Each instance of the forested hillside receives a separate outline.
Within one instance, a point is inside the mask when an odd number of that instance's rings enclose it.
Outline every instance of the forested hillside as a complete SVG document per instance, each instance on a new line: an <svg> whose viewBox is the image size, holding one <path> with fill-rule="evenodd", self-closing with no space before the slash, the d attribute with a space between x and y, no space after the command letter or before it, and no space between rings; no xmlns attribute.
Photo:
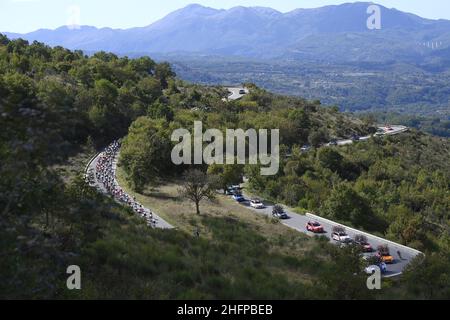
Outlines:
<svg viewBox="0 0 450 320"><path fill-rule="evenodd" d="M256 299L352 299L393 297L400 298L449 298L449 191L448 143L417 132L398 138L358 144L340 150L320 149L302 155L297 148L306 142L318 146L332 138L372 132L374 124L346 116L315 101L279 96L250 85L251 93L241 101L227 102L222 100L227 94L223 88L193 85L178 80L168 63L156 63L149 58L130 59L103 52L87 57L80 51L70 51L60 47L51 48L39 43L30 44L22 40L11 41L0 35L0 298L99 298L174 299L179 298ZM305 209L318 210L331 217L386 234L391 238L424 250L427 255L425 262L411 268L398 283L388 280L381 292L368 292L359 260L350 249L342 250L320 239L309 238L269 220L258 222L268 226L264 231L252 221L243 222L235 218L232 211L228 216L211 216L206 212L199 218L208 229L207 236L196 238L187 232L150 229L131 212L86 185L82 174L90 156L113 140L126 136L121 161L128 179L136 190L158 185L160 180L178 177L184 168L173 168L166 160L169 156L169 134L173 128L191 128L194 120L203 120L205 128L280 128L284 159L279 176L262 183L262 178L254 174L255 167L242 168L250 177L252 186L279 200ZM81 266L83 273L83 289L78 292L66 291L66 267L73 264Z"/></svg>
<svg viewBox="0 0 450 320"><path fill-rule="evenodd" d="M117 54L135 57L150 55L157 59L171 62L180 78L190 82L209 85L226 85L251 82L269 91L285 95L292 95L312 100L320 99L323 104L338 106L341 111L359 112L395 112L406 116L425 117L434 123L432 127L425 125L420 127L433 135L448 136L450 89L450 21L428 19L392 8L368 2L355 2L310 9L299 9L284 13L270 8L240 6L228 9L216 9L195 4L180 9L147 26L127 29L98 28L90 26L75 28L64 26L53 30L41 29L25 34L9 34L9 38L20 38L39 41L52 46L63 46L72 50L80 49L93 53L103 50ZM379 9L381 18L380 29L373 30L366 25L374 7Z"/></svg>
<svg viewBox="0 0 450 320"><path fill-rule="evenodd" d="M168 59L173 65L179 77L188 81L209 85L214 84L229 84L250 81L265 89L280 94L298 96L310 99L320 99L324 104L335 105L342 111L368 113L396 113L417 121L424 117L434 121L433 126L424 127L428 132L443 136L448 136L448 121L450 117L449 103L450 93L450 75L448 62L438 60L428 63L420 63L393 61L383 62L330 63L326 61L313 62L305 60L297 61L291 59L257 60L213 56L207 57L172 55L161 55L160 58Z"/></svg>

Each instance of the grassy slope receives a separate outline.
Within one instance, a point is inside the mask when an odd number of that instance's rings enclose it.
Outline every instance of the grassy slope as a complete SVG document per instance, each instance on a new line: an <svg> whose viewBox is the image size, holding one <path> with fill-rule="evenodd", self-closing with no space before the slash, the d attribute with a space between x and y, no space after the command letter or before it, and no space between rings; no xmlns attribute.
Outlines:
<svg viewBox="0 0 450 320"><path fill-rule="evenodd" d="M227 218L240 221L250 226L252 230L256 231L275 245L280 239L284 242L288 242L292 241L296 253L301 253L309 250L314 246L310 238L286 227L276 221L261 215L257 215L252 211L243 207L232 201L226 196L218 194L214 201L204 201L201 205L202 216L198 216L195 212L195 208L192 202L184 198L180 197L178 192L179 184L175 181L162 185L155 189L148 188L143 194L139 194L133 191L129 188L125 179L123 170L118 168L118 178L119 182L129 194L134 195L143 204L171 223L179 230L192 235L196 227L200 228L201 236L207 239L211 239L212 235L207 225L204 225L204 217L213 218ZM285 251L286 246L279 246L277 250ZM299 241L301 242L301 247L295 244Z"/></svg>
<svg viewBox="0 0 450 320"><path fill-rule="evenodd" d="M201 204L202 215L198 216L192 203L178 196L178 184L174 181L161 186L156 189L148 189L142 194L135 193L127 186L123 170L118 168L118 180L127 192L133 195L147 207L152 209L165 219L174 225L178 230L191 236L197 227L200 231L200 238L209 241L217 242L217 225L237 224L230 230L219 230L224 235L228 234L221 244L227 246L227 242L239 242L239 246L245 246L249 245L246 238L252 235L259 238L258 242L264 243L263 248L268 252L260 252L262 258L267 253L283 259L279 261L273 260L267 265L268 269L276 275L285 275L288 280L308 285L318 278L314 261L327 260L326 254L309 255L314 251L321 252L316 249L324 244L288 228L273 220L256 214L250 210L243 208L222 195L218 195L214 202L206 201ZM291 263L295 264L305 265L300 268L291 268L287 266ZM245 234L241 233L239 225L245 225ZM242 256L242 265L246 257ZM227 259L226 255L219 259Z"/></svg>

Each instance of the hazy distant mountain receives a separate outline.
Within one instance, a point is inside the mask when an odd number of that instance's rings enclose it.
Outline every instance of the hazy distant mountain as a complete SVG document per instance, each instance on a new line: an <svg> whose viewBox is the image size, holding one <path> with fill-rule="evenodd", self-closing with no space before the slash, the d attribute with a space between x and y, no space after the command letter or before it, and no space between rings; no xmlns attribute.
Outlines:
<svg viewBox="0 0 450 320"><path fill-rule="evenodd" d="M446 53L450 47L450 21L425 19L411 14L380 6L382 15L382 30L368 30L366 24L368 16L367 9L370 4L361 2L311 9L299 9L286 13L282 13L270 8L256 7L237 7L227 10L219 10L196 5L187 6L146 27L121 30L105 28L83 27L77 30L71 30L66 27L50 30L43 29L23 35L6 34L12 38L21 37L31 41L36 40L52 45L59 45L73 49L81 49L91 51L103 50L129 54L136 53L189 53L227 55L267 58L281 57L291 59L312 59L346 61L386 61L391 60L420 61L424 59L445 59L446 55L435 53L441 50Z"/></svg>

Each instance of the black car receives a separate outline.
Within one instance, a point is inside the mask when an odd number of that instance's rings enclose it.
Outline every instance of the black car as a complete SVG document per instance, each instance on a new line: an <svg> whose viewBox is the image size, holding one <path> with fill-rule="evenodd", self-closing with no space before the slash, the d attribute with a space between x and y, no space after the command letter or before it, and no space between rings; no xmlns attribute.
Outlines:
<svg viewBox="0 0 450 320"><path fill-rule="evenodd" d="M337 140L334 139L330 141L329 145L332 146L337 146L338 144Z"/></svg>
<svg viewBox="0 0 450 320"><path fill-rule="evenodd" d="M273 216L280 219L287 219L289 218L285 211L284 211L283 207L279 205L275 205L273 208L272 213Z"/></svg>
<svg viewBox="0 0 450 320"><path fill-rule="evenodd" d="M226 195L235 195L236 192L237 191L231 188L227 188L229 189L226 189Z"/></svg>
<svg viewBox="0 0 450 320"><path fill-rule="evenodd" d="M359 141L360 140L360 136L356 135L354 135L353 137L352 135L352 140L355 141Z"/></svg>
<svg viewBox="0 0 450 320"><path fill-rule="evenodd" d="M310 150L311 148L311 146L309 145L305 145L301 147L301 151L304 152L306 152Z"/></svg>
<svg viewBox="0 0 450 320"><path fill-rule="evenodd" d="M242 192L242 188L235 186L231 186L226 189L226 194L228 195L232 195L241 194Z"/></svg>

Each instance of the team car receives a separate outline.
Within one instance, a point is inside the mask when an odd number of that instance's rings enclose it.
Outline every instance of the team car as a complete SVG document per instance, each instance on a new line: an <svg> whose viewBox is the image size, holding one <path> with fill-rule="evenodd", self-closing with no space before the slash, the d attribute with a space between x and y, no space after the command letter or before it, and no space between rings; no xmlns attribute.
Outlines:
<svg viewBox="0 0 450 320"><path fill-rule="evenodd" d="M252 208L259 209L263 209L265 207L263 203L258 199L254 199L250 201L250 205Z"/></svg>
<svg viewBox="0 0 450 320"><path fill-rule="evenodd" d="M332 235L332 239L338 242L347 243L353 242L352 241L352 239L344 232L333 232Z"/></svg>
<svg viewBox="0 0 450 320"><path fill-rule="evenodd" d="M304 152L306 152L310 150L311 148L311 146L309 145L305 145L301 147L301 151Z"/></svg>
<svg viewBox="0 0 450 320"><path fill-rule="evenodd" d="M333 240L342 243L347 244L352 242L352 240L345 231L345 228L340 226L334 226L332 230L332 234L331 236Z"/></svg>
<svg viewBox="0 0 450 320"><path fill-rule="evenodd" d="M354 240L356 244L360 246L363 253L364 252L373 252L373 248L372 247L368 242L368 240L366 236L362 235L356 235Z"/></svg>
<svg viewBox="0 0 450 320"><path fill-rule="evenodd" d="M276 205L273 207L272 214L273 216L280 219L286 219L290 218L288 216L281 205Z"/></svg>
<svg viewBox="0 0 450 320"><path fill-rule="evenodd" d="M234 194L233 197L234 200L240 203L243 202L247 201L246 200L242 194Z"/></svg>
<svg viewBox="0 0 450 320"><path fill-rule="evenodd" d="M226 195L234 195L236 192L237 191L231 188L227 188L226 191Z"/></svg>
<svg viewBox="0 0 450 320"><path fill-rule="evenodd" d="M334 139L330 141L328 145L331 146L337 146L338 145L338 141L335 139Z"/></svg>
<svg viewBox="0 0 450 320"><path fill-rule="evenodd" d="M394 263L394 258L390 253L389 247L386 245L382 245L377 248L378 250L377 254L376 255L381 261L387 264L391 264Z"/></svg>
<svg viewBox="0 0 450 320"><path fill-rule="evenodd" d="M239 186L231 186L226 189L226 194L229 195L241 194L241 192L242 188Z"/></svg>
<svg viewBox="0 0 450 320"><path fill-rule="evenodd" d="M309 221L306 226L307 231L315 233L323 233L324 231L323 226L319 223L315 221Z"/></svg>

